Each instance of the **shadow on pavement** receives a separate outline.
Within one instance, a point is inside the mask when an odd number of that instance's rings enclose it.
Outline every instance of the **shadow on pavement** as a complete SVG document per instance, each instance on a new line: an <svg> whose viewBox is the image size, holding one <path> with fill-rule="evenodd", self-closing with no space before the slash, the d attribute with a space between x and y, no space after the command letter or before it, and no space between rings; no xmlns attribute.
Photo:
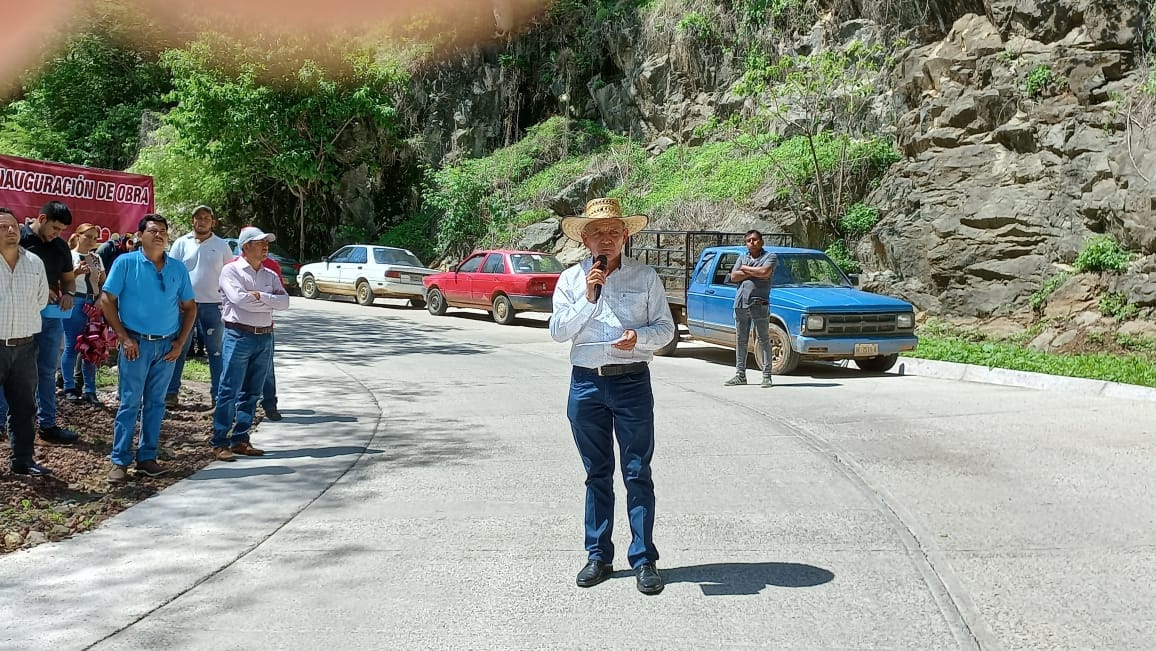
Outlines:
<svg viewBox="0 0 1156 651"><path fill-rule="evenodd" d="M763 588L769 586L798 588L822 585L834 580L834 574L827 569L805 564L773 562L758 563L721 563L663 569L659 568L667 583L698 583L706 596L725 595L752 595L761 592Z"/></svg>
<svg viewBox="0 0 1156 651"><path fill-rule="evenodd" d="M270 459L311 458L333 458L338 456L366 454L381 454L384 450L354 446L330 446L332 447L307 448L279 451L269 451L262 458Z"/></svg>
<svg viewBox="0 0 1156 651"><path fill-rule="evenodd" d="M813 361L800 363L799 367L786 377L809 377L817 379L860 378L870 377L891 378L901 377L900 369L902 361L890 371L885 373L863 371L853 366L850 361L834 362ZM669 357L696 359L712 364L733 368L735 364L735 354L733 350L709 344L693 341L689 342L683 339L674 353ZM753 356L747 368L748 375L758 373L758 367L753 364ZM792 386L810 386L827 387L842 386L839 384L795 384Z"/></svg>
<svg viewBox="0 0 1156 651"><path fill-rule="evenodd" d="M289 415L288 412L281 412L283 417L281 422L292 424L312 424L342 422L356 422L357 418L353 416L344 416L329 414L323 414L308 416L303 416Z"/></svg>
<svg viewBox="0 0 1156 651"><path fill-rule="evenodd" d="M392 316L382 311L369 311L364 315L333 314L316 311L303 311L295 314L290 309L284 317L278 316L276 354L277 364L296 358L327 361L356 366L366 366L380 361L383 356L417 354L450 355L471 355L488 354L494 350L493 346L469 342L469 337L450 338L445 335L459 329L449 323L435 327Z"/></svg>
<svg viewBox="0 0 1156 651"><path fill-rule="evenodd" d="M220 479L236 478L267 475L266 476L295 474L295 470L282 466L259 466L247 467L241 464L240 466L218 467L203 470L189 477L188 480L198 481Z"/></svg>

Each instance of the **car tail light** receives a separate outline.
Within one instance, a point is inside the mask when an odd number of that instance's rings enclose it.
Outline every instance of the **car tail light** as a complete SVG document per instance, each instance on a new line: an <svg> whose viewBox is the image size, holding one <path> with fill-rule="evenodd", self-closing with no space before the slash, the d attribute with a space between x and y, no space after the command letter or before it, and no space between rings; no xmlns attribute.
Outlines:
<svg viewBox="0 0 1156 651"><path fill-rule="evenodd" d="M548 291L548 284L544 281L536 281L531 284L531 290L533 291L544 292Z"/></svg>
<svg viewBox="0 0 1156 651"><path fill-rule="evenodd" d="M391 270L386 272L385 277L390 278L400 279L401 276L399 272L395 270Z"/></svg>

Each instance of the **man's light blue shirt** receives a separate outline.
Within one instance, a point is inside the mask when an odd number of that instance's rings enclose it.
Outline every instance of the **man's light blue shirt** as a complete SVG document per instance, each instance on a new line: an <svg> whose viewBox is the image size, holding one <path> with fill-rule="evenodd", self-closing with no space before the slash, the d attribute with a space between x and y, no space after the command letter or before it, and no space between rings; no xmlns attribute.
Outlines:
<svg viewBox="0 0 1156 651"><path fill-rule="evenodd" d="M118 314L126 329L149 335L172 335L178 332L180 325L180 303L194 300L195 296L187 269L182 262L166 254L160 271L144 254L141 249L119 256L114 263L103 286L103 291L115 296L118 301Z"/></svg>

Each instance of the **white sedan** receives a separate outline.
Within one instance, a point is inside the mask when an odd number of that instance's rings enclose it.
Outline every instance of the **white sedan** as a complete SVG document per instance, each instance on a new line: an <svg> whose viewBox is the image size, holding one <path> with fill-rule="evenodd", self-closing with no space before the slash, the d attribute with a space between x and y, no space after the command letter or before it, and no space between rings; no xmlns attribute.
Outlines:
<svg viewBox="0 0 1156 651"><path fill-rule="evenodd" d="M424 276L438 272L424 266L413 253L405 249L376 245L347 245L318 262L304 265L300 269L298 278L302 296L309 299L319 298L319 294L352 295L360 305L372 305L376 297L408 299L412 307L425 307Z"/></svg>

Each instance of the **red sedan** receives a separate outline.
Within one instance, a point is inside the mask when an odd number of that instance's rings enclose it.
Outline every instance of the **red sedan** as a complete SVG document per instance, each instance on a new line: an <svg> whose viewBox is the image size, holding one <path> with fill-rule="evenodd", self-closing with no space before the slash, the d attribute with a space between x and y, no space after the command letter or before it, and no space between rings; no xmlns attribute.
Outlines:
<svg viewBox="0 0 1156 651"><path fill-rule="evenodd" d="M489 250L472 253L453 271L432 274L424 277L423 282L426 288L426 305L430 313L437 316L444 315L448 307L476 308L490 311L497 323L507 325L513 322L517 311L552 313L552 294L564 266L552 255L533 251Z"/></svg>

